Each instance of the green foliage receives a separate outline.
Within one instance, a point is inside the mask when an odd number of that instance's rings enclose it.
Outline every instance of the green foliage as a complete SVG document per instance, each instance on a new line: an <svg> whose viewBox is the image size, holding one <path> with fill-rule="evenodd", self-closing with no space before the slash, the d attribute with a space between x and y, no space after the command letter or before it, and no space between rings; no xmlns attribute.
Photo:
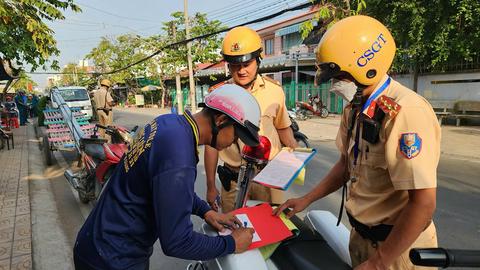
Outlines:
<svg viewBox="0 0 480 270"><path fill-rule="evenodd" d="M92 76L87 74L87 70L86 67L79 67L74 63L69 63L62 69L62 73L69 73L67 74L62 74L61 77L61 82L62 86L83 86L87 87L91 81Z"/></svg>
<svg viewBox="0 0 480 270"><path fill-rule="evenodd" d="M480 42L480 2L476 0L428 0L421 1L407 0L386 2L379 0L368 0L367 14L376 18L385 24L391 31L396 41L397 47L397 54L393 69L395 71L442 71L455 68L463 62L471 62L476 60L478 65Z"/></svg>
<svg viewBox="0 0 480 270"><path fill-rule="evenodd" d="M37 106L37 111L38 119L37 121L39 126L44 126L44 122L45 118L43 112L46 108L48 103L48 100L46 96L44 96L39 99L39 102Z"/></svg>
<svg viewBox="0 0 480 270"><path fill-rule="evenodd" d="M319 8L313 19L302 24L301 31L302 37L306 38L310 32L314 31L313 22L318 22L320 27L314 30L322 32L338 20L351 15L362 14L372 16L386 25L391 31L397 45L397 54L392 68L393 72L417 71L430 72L460 69L462 64L469 63L471 67L480 65L480 15L480 0L401 0L395 1L373 0L335 0L333 1L320 1Z"/></svg>
<svg viewBox="0 0 480 270"><path fill-rule="evenodd" d="M15 91L20 90L28 90L30 84L32 88L33 87L37 86L37 83L30 78L26 73L22 72L20 75L20 77L12 86L12 87Z"/></svg>
<svg viewBox="0 0 480 270"><path fill-rule="evenodd" d="M14 60L19 67L30 63L33 71L41 66L45 69L48 61L51 56L59 55L59 51L56 46L56 42L53 36L53 32L44 21L64 20L63 11L70 9L76 12L80 12L82 10L70 0L0 0L0 52L4 58ZM50 65L53 68L58 68L58 62L53 60Z"/></svg>
<svg viewBox="0 0 480 270"><path fill-rule="evenodd" d="M192 63L204 63L216 61L220 56L218 53L221 46L221 40L217 34L204 39L191 42ZM172 76L177 73L177 69L182 69L187 67L187 45L180 45L172 48L166 49L163 62L168 64L163 66L167 75ZM212 21L208 21L206 14L196 13L193 17L189 18L190 32L190 37L200 36L206 34L218 31L223 28L220 21L216 20ZM174 20L164 23L163 29L167 35L166 37L169 43L180 41L186 39L185 22L183 12L175 12L170 15Z"/></svg>
<svg viewBox="0 0 480 270"><path fill-rule="evenodd" d="M104 37L96 48L92 49L90 53L85 57L93 60L98 72L107 72L122 68L129 64L139 60L147 56L147 52L144 47L144 39L137 35L129 34L118 36L116 39L110 40ZM126 70L106 76L108 78L114 83L123 83L128 84L136 78L145 76L148 72L148 62L144 62Z"/></svg>
<svg viewBox="0 0 480 270"><path fill-rule="evenodd" d="M314 15L312 19L305 22L301 25L300 30L302 38L305 39L314 29L314 23L316 23L320 26L318 30L322 32L339 20L349 16L361 14L367 7L366 0L323 0L319 2L318 11ZM316 1L312 0L310 1L314 2Z"/></svg>

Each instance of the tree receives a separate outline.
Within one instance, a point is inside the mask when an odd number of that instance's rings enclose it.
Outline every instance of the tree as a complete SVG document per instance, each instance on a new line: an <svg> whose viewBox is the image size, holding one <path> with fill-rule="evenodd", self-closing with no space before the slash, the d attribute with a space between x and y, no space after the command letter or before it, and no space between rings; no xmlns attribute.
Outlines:
<svg viewBox="0 0 480 270"><path fill-rule="evenodd" d="M218 35L215 35L199 40L192 41L192 63L202 63L219 60L219 52L221 45L221 40ZM224 28L219 20L208 21L206 14L196 13L193 17L189 18L190 36L194 37L218 31ZM174 19L164 23L163 29L168 35L170 43L181 41L186 39L185 22L183 12L175 12L170 15ZM186 44L169 48L165 50L169 63L174 63L179 68L183 68L187 66L187 49Z"/></svg>
<svg viewBox="0 0 480 270"><path fill-rule="evenodd" d="M192 61L194 65L200 63L216 62L220 57L219 53L221 45L221 40L217 34L203 39L197 40L191 42L191 49ZM172 78L181 70L187 68L187 48L186 43L165 49L160 65L161 71L164 77ZM163 44L181 41L186 39L185 21L183 12L175 12L170 15L174 19L164 23L163 29L168 36L159 37L158 40L163 42ZM208 21L206 14L196 13L194 16L189 18L190 36L194 37L215 32L224 28L219 20Z"/></svg>
<svg viewBox="0 0 480 270"><path fill-rule="evenodd" d="M147 56L146 52L143 48L144 39L137 35L127 34L119 36L115 39L111 40L104 37L96 48L93 49L85 58L93 60L98 72L102 73L116 70L122 68ZM104 76L112 80L115 83L131 84L134 79L138 77L144 76L148 73L147 69L148 63L143 62L128 69Z"/></svg>
<svg viewBox="0 0 480 270"><path fill-rule="evenodd" d="M476 0L426 0L420 1L410 0L392 1L368 0L367 14L380 20L391 30L397 45L397 56L393 67L394 71L413 71L415 75L420 71L444 71L454 68L464 62L472 62L475 58L478 62L480 43L480 2Z"/></svg>
<svg viewBox="0 0 480 270"><path fill-rule="evenodd" d="M26 64L30 64L34 70L41 66L45 69L48 59L52 56L59 55L59 51L56 46L56 42L53 36L53 32L44 21L64 20L62 11L69 9L79 13L82 10L70 0L0 0L0 52L5 59L10 59L15 61L17 65L22 66ZM54 59L51 63L52 68L58 68L58 62Z"/></svg>
<svg viewBox="0 0 480 270"><path fill-rule="evenodd" d="M69 63L62 69L62 73L67 73L61 75L61 84L64 86L85 86L85 87L89 85L92 76L87 74L87 68L85 67L80 67L78 66L74 63Z"/></svg>
<svg viewBox="0 0 480 270"><path fill-rule="evenodd" d="M13 83L12 87L15 91L20 90L24 90L28 91L32 90L33 87L37 86L37 83L30 78L26 73L22 72L21 71L20 77Z"/></svg>
<svg viewBox="0 0 480 270"><path fill-rule="evenodd" d="M424 72L447 71L467 63L472 65L480 63L480 17L480 2L476 0L404 0L394 1L372 0L337 0L335 1L320 1L319 9L312 20L305 22L302 26L302 37L305 38L312 30L323 32L331 24L344 17L357 14L365 14L373 17L385 24L392 33L397 45L396 57L392 67L392 72L412 72L416 77L420 71ZM313 21L319 22L320 27L314 30Z"/></svg>
<svg viewBox="0 0 480 270"><path fill-rule="evenodd" d="M319 1L317 0L311 0L311 2L319 2L317 5L318 11L314 15L312 19L307 21L302 24L300 30L302 38L305 39L313 31L321 32L321 33L325 32L327 28L334 24L336 22L346 17L361 14L367 6L366 1L368 0L328 0L330 1L323 0ZM319 27L313 27L316 23Z"/></svg>

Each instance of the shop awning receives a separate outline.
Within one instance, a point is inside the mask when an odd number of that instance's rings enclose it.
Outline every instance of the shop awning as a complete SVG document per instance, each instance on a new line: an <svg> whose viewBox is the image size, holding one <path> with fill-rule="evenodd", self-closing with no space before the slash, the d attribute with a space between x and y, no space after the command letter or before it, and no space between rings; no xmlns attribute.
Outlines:
<svg viewBox="0 0 480 270"><path fill-rule="evenodd" d="M295 24L294 24L280 29L275 32L275 36L277 37L279 36L283 36L297 32L300 32L300 28L303 23L303 22ZM317 22L313 22L313 26L317 26Z"/></svg>

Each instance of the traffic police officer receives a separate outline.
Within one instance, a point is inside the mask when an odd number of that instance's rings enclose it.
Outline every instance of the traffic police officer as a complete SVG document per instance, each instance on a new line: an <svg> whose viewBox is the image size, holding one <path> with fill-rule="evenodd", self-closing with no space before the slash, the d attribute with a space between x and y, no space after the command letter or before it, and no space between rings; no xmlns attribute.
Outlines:
<svg viewBox="0 0 480 270"><path fill-rule="evenodd" d="M100 125L107 126L112 125L113 121L113 115L112 108L115 104L115 103L109 91L111 86L111 82L107 79L102 79L100 82L100 89L94 93L94 101L96 108L98 119ZM100 135L105 138L105 129L99 129Z"/></svg>
<svg viewBox="0 0 480 270"><path fill-rule="evenodd" d="M230 80L223 82L212 87L210 91L224 84L236 84L250 91L259 103L261 110L260 134L266 136L270 140L272 147L270 154L271 159L281 150L282 144L292 148L296 146L285 102L285 96L282 88L278 82L258 74L259 65L262 58L262 41L258 33L247 27L236 27L228 32L223 40L222 51L223 58L228 64L229 71L232 77ZM225 164L218 167L219 178L222 182L221 203L223 213L233 210L236 196L236 183L241 162L240 152L244 145L239 143L219 152L207 146L205 150L205 167L207 182L207 201L213 209L218 210L218 191L215 185L215 172L219 157ZM250 199L279 203L283 201L283 192L253 183L250 189Z"/></svg>
<svg viewBox="0 0 480 270"><path fill-rule="evenodd" d="M394 80L386 74L393 60L396 48L394 40L387 28L375 19L365 16L352 16L339 21L325 33L317 48L318 78L321 83L333 78L356 84L357 91L352 102L345 108L336 141L341 157L325 178L310 192L303 197L289 200L279 207L277 214L287 207L294 208L290 215L303 210L314 201L324 197L343 186L343 196L346 200L345 206L352 228L350 239L350 255L354 269L419 269L411 264L408 255L410 249L414 247L436 247L437 243L436 233L432 218L436 204L436 171L439 159L441 131L433 109L424 98Z"/></svg>

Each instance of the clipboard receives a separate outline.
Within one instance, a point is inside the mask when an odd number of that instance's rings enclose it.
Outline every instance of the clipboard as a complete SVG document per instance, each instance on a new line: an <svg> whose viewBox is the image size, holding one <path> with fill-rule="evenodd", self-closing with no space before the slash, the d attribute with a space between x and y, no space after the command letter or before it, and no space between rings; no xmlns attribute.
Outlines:
<svg viewBox="0 0 480 270"><path fill-rule="evenodd" d="M305 166L313 157L317 153L316 149L302 148L298 148L293 151L284 148L271 160L261 172L254 177L253 181L262 185L272 188L283 190L287 190L300 173Z"/></svg>

